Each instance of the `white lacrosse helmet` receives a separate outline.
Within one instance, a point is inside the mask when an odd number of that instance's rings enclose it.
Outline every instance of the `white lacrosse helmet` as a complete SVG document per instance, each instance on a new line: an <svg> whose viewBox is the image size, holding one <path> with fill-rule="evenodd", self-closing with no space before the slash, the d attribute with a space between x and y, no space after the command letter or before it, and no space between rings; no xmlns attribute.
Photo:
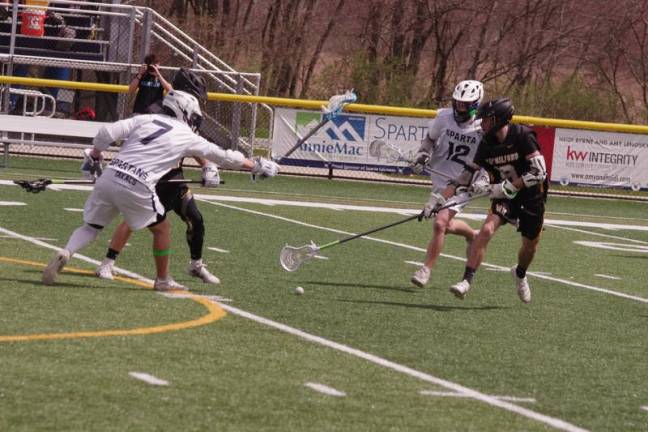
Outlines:
<svg viewBox="0 0 648 432"><path fill-rule="evenodd" d="M195 131L199 128L202 121L202 115L199 103L196 97L186 92L177 90L171 90L164 98L162 102L163 107L168 108L178 119L187 123L191 129Z"/></svg>
<svg viewBox="0 0 648 432"><path fill-rule="evenodd" d="M462 123L474 118L476 114L484 94L483 84L481 82L474 80L465 80L458 83L453 92L453 112L456 123ZM467 110L463 111L458 110L458 106L457 102L461 102L464 107L467 103Z"/></svg>

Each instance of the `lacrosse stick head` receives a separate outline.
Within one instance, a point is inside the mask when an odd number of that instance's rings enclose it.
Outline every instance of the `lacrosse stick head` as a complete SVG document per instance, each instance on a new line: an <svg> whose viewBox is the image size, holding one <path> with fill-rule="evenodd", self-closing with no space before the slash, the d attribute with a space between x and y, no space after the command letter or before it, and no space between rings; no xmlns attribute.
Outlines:
<svg viewBox="0 0 648 432"><path fill-rule="evenodd" d="M316 256L319 249L312 241L310 244L299 247L295 247L287 245L283 247L280 253L280 264L287 272L294 272L306 261Z"/></svg>
<svg viewBox="0 0 648 432"><path fill-rule="evenodd" d="M379 139L378 139L371 142L369 146L369 152L370 156L374 157L379 160L382 158L387 162L391 163L405 160L400 149L395 146L384 141Z"/></svg>
<svg viewBox="0 0 648 432"><path fill-rule="evenodd" d="M341 112L345 105L353 103L357 100L357 97L353 90L348 90L343 94L335 95L330 98L328 104L322 108L325 118L331 119L337 115Z"/></svg>
<svg viewBox="0 0 648 432"><path fill-rule="evenodd" d="M38 193L45 190L48 185L52 184L52 181L49 179L39 179L35 180L13 180L14 184L21 186L24 189L29 192Z"/></svg>

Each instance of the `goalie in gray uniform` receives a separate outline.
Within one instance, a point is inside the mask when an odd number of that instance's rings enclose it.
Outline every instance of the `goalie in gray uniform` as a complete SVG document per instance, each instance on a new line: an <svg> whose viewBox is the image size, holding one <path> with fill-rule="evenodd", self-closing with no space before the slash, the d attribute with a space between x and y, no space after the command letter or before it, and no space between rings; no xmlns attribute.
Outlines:
<svg viewBox="0 0 648 432"><path fill-rule="evenodd" d="M478 232L463 221L455 219L456 215L462 211L465 205L458 204L437 212L437 209L447 203L442 193L447 187L449 180L456 178L464 169L466 163L471 161L482 136L480 121L475 119L478 107L483 97L484 92L482 83L474 80L466 80L458 83L453 92L452 109L439 109L436 118L430 122L429 130L420 147L414 161L413 170L421 174L427 167L430 173L433 186L429 200L423 209L423 213L426 218L434 217L432 238L428 244L424 263L411 278L412 283L421 288L426 285L430 277L430 272L443 249L446 232L464 237L469 247ZM460 202L468 198L466 191L455 196L455 201Z"/></svg>

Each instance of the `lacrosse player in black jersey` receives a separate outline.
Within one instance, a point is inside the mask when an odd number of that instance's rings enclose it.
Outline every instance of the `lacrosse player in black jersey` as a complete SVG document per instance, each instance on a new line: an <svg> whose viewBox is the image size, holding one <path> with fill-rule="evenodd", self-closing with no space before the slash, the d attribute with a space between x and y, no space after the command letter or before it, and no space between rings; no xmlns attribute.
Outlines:
<svg viewBox="0 0 648 432"><path fill-rule="evenodd" d="M186 240L189 247L191 260L187 270L189 275L201 279L204 283L213 284L220 284L220 279L207 270L202 258L205 229L202 215L196 204L190 189L186 184L178 183L165 183L171 179L183 179L182 160L177 167L171 170L161 179L156 188L157 195L167 212L172 210L187 224L186 235ZM116 229L111 240L106 256L95 272L100 278L112 280L114 277L113 266L118 255L126 244L132 232L123 221ZM182 67L173 77L172 84L173 89L188 92L197 98L201 103L207 99L207 90L204 78ZM196 162L202 167L202 184L206 187L217 187L220 183L220 178L218 170L215 164L203 158L195 157ZM161 103L154 103L146 108L147 113L161 113L163 109Z"/></svg>
<svg viewBox="0 0 648 432"><path fill-rule="evenodd" d="M511 270L516 286L518 296L523 303L531 302L531 293L526 274L536 251L543 225L548 183L545 160L540 151L535 132L527 127L509 123L515 110L511 101L508 97L482 103L476 116L482 120L481 124L484 134L472 163L468 163L464 171L449 189L469 185L474 173L481 168L488 172L491 182L477 181L470 188L474 194L487 193L492 200L490 210L473 244L467 262L462 280L450 288L451 292L460 299L464 298L470 290L474 274L483 260L489 242L499 227L507 223L517 224L522 237L522 243L518 253L518 263Z"/></svg>

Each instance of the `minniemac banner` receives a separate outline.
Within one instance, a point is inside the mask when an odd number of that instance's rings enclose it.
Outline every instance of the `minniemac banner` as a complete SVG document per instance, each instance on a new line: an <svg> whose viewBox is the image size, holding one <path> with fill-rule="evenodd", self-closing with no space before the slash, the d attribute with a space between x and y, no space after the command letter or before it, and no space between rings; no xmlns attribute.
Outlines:
<svg viewBox="0 0 648 432"><path fill-rule="evenodd" d="M636 190L648 188L648 135L543 127L534 127L541 149L545 157L552 182L607 187L624 187ZM369 155L369 145L377 139L399 147L405 159L412 159L427 131L430 119L375 115L340 114L322 128L288 158L282 160L283 164L311 167L331 167L335 169L343 169L384 172L409 173L408 163L404 161L390 162ZM275 113L272 149L273 157L280 157L322 120L322 114L318 112L278 108Z"/></svg>
<svg viewBox="0 0 648 432"><path fill-rule="evenodd" d="M427 132L428 119L370 115L348 114L344 113L338 115L324 126L288 158L282 160L282 164L312 167L326 167L331 166L336 169L408 173L408 165L406 161L390 162L369 155L369 144L377 139L394 145L401 149L404 159L411 159L418 149L421 141ZM322 114L318 112L278 108L275 111L272 151L273 157L281 157L306 134L322 120Z"/></svg>

